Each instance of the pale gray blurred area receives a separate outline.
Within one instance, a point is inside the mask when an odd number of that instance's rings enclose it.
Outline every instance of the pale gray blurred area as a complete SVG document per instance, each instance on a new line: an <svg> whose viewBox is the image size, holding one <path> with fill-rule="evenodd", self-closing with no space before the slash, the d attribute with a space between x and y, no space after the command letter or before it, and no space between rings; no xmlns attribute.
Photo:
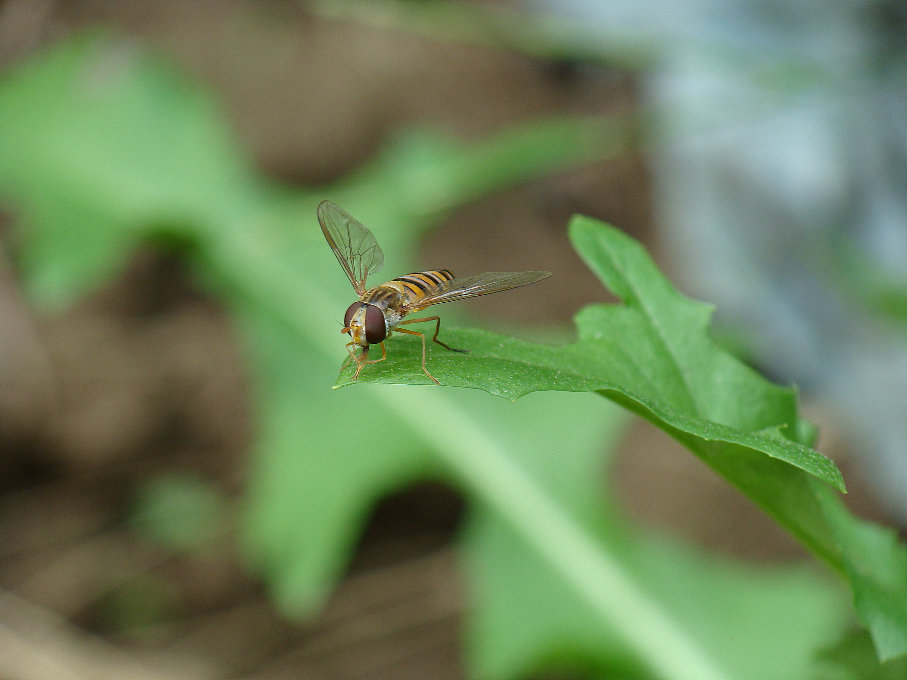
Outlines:
<svg viewBox="0 0 907 680"><path fill-rule="evenodd" d="M629 46L645 60L641 86L643 101L655 118L651 157L658 223L663 244L669 247L682 289L694 297L716 303L718 327L742 339L750 360L777 381L798 383L809 398L824 405L852 439L882 501L907 524L907 184L907 4L899 0L803 0L792 2L745 0L527 0L532 10L580 20L583 30L600 37L603 54L614 55Z"/></svg>

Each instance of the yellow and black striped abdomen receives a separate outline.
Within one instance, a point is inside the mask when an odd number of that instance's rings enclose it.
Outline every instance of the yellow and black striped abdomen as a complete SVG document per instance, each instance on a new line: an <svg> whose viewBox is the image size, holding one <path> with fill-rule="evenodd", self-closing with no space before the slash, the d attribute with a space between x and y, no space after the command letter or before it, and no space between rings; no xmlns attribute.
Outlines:
<svg viewBox="0 0 907 680"><path fill-rule="evenodd" d="M402 283L410 304L414 303L435 292L438 287L454 278L454 274L449 270L432 270L408 274L392 280Z"/></svg>

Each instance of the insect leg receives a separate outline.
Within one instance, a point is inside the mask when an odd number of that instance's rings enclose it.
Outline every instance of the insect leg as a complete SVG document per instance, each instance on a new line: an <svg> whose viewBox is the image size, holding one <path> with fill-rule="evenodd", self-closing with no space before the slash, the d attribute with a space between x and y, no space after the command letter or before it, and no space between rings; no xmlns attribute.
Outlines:
<svg viewBox="0 0 907 680"><path fill-rule="evenodd" d="M350 349L350 346L356 344L354 342L350 342L345 345L345 347L349 354L349 358L345 361L340 370L341 374L344 371L351 361L355 360L354 350Z"/></svg>
<svg viewBox="0 0 907 680"><path fill-rule="evenodd" d="M382 350L382 357L379 359L369 360L367 359L368 355L369 346L363 347L358 359L353 354L353 350L349 350L351 354L354 358L357 364L357 369L352 379L356 380L364 365L378 363L386 359L386 349L383 341L379 344ZM347 343L351 345L355 343Z"/></svg>
<svg viewBox="0 0 907 680"><path fill-rule="evenodd" d="M440 385L439 381L428 371L425 363L426 357L425 335L422 333L396 327L397 332L420 336L422 343L422 364L423 372L436 384Z"/></svg>
<svg viewBox="0 0 907 680"><path fill-rule="evenodd" d="M469 350L453 348L441 341L437 339L440 328L440 318L436 315L431 317L426 317L402 321L399 325L429 321L436 321L436 328L433 336L432 341L437 343L449 350L462 353L469 353ZM402 330L398 328L397 330Z"/></svg>

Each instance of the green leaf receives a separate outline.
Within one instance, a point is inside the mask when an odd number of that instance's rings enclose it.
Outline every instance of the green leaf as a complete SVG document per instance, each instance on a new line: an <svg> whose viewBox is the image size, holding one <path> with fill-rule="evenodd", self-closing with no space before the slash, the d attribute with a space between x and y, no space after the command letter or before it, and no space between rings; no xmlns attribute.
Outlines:
<svg viewBox="0 0 907 680"><path fill-rule="evenodd" d="M856 608L871 634L879 659L884 662L907 654L907 546L899 542L896 532L855 518L846 509L840 498L824 489L818 488L817 495L837 539L846 574L850 581Z"/></svg>
<svg viewBox="0 0 907 680"><path fill-rule="evenodd" d="M660 273L640 245L621 231L579 216L571 224L571 236L582 257L609 288L624 301L622 305L585 307L577 316L579 342L561 347L539 345L480 331L447 331L443 339L454 347L470 349L467 356L432 347L428 361L431 371L443 384L480 389L511 399L538 390L597 391L634 411L674 436L826 559L834 563L838 552L804 472L843 490L843 478L835 465L821 454L790 438L804 430L796 414L796 391L775 386L719 348L707 334L711 307L682 297ZM391 339L388 360L364 367L357 382L430 383L421 369L421 342L419 338ZM338 379L337 386L352 384L353 364Z"/></svg>

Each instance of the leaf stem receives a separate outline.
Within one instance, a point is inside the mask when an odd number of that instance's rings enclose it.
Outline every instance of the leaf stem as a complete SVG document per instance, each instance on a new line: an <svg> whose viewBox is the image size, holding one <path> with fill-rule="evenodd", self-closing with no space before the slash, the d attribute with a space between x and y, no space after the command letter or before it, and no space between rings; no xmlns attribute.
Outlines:
<svg viewBox="0 0 907 680"><path fill-rule="evenodd" d="M430 443L440 457L462 481L466 488L508 522L593 608L607 626L616 630L656 677L674 680L728 680L732 677L717 666L706 651L692 638L632 580L619 563L567 515L563 508L513 462L505 444L483 430L438 389L416 389L410 387L394 391L393 397L386 400L385 405ZM424 412L443 413L445 418L430 420L412 416Z"/></svg>

